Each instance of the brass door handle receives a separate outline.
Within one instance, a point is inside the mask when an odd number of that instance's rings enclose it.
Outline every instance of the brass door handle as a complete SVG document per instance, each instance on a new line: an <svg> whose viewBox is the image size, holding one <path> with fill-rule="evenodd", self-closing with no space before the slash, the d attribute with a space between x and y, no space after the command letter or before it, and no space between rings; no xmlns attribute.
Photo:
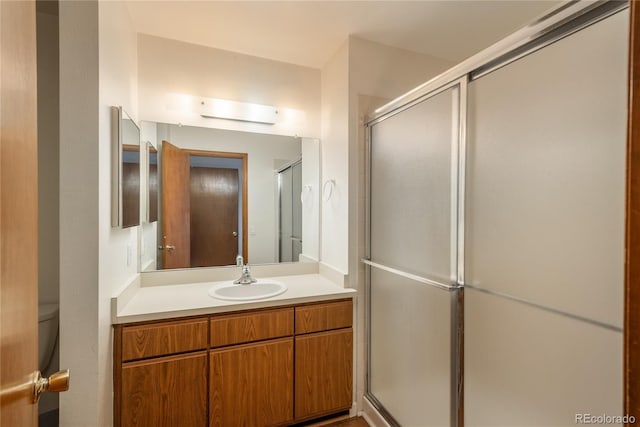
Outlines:
<svg viewBox="0 0 640 427"><path fill-rule="evenodd" d="M33 396L33 402L37 403L43 392L61 392L69 390L70 377L70 373L68 369L67 370L59 371L46 378L42 378L40 371L36 371L36 378L34 379Z"/></svg>
<svg viewBox="0 0 640 427"><path fill-rule="evenodd" d="M169 252L173 251L176 247L174 245L170 245L166 243L167 237L163 235L163 239L164 245L159 245L158 248L160 250L166 250Z"/></svg>
<svg viewBox="0 0 640 427"><path fill-rule="evenodd" d="M236 237L238 236L238 233L235 231L233 231L232 234L235 238Z"/></svg>

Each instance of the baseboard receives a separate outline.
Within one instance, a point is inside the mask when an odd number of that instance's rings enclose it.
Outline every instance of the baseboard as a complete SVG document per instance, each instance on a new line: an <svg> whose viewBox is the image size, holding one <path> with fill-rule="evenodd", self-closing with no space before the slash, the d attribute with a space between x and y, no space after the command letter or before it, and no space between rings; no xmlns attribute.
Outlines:
<svg viewBox="0 0 640 427"><path fill-rule="evenodd" d="M364 396L362 400L363 404L362 407L362 411L361 415L365 420L371 427L391 427L385 420L382 416L365 396Z"/></svg>

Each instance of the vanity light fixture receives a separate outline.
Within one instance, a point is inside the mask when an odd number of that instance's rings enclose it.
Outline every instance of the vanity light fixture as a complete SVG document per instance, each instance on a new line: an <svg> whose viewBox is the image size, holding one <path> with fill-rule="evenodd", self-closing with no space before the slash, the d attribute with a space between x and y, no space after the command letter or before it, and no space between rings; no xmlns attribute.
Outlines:
<svg viewBox="0 0 640 427"><path fill-rule="evenodd" d="M277 119L278 111L275 107L266 105L233 101L229 100L210 98L200 100L200 116L207 118L213 118L265 124L275 124Z"/></svg>

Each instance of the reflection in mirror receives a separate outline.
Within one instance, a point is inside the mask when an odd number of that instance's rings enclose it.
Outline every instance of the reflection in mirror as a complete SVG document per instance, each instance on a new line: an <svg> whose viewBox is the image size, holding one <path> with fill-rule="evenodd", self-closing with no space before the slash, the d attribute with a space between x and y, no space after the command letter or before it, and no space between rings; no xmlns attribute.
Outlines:
<svg viewBox="0 0 640 427"><path fill-rule="evenodd" d="M302 185L302 160L298 160L292 164L285 167L278 172L279 214L279 262L288 262L297 261L302 251L302 204L303 200Z"/></svg>
<svg viewBox="0 0 640 427"><path fill-rule="evenodd" d="M143 271L165 269L235 265L239 254L245 263L257 264L283 262L314 261L318 258L319 210L318 184L319 180L319 141L314 139L155 123L142 122L143 138L157 147L159 158L157 173L158 222L155 235L150 229L142 231L143 247L141 264ZM149 199L152 204L152 187L151 166L149 172ZM157 252L153 258L151 239Z"/></svg>
<svg viewBox="0 0 640 427"><path fill-rule="evenodd" d="M148 179L147 202L148 222L151 223L158 220L158 153L155 147L151 143L147 142L147 153Z"/></svg>
<svg viewBox="0 0 640 427"><path fill-rule="evenodd" d="M112 161L112 227L127 227L136 226L140 224L140 141L140 130L131 117L120 107L112 107L112 148L113 152Z"/></svg>

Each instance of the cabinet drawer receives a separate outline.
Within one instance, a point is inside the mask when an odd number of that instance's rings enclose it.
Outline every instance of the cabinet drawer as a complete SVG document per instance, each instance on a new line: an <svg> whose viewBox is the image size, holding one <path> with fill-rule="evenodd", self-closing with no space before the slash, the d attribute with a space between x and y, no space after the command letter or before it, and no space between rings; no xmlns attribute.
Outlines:
<svg viewBox="0 0 640 427"><path fill-rule="evenodd" d="M342 301L322 303L305 306L296 307L295 312L295 329L296 334L301 334L314 332L348 327L352 326L353 309L352 304L352 300L342 300Z"/></svg>
<svg viewBox="0 0 640 427"><path fill-rule="evenodd" d="M129 326L123 327L122 338L122 360L125 361L203 349L207 349L207 319L190 319L192 320L176 321L143 325Z"/></svg>
<svg viewBox="0 0 640 427"><path fill-rule="evenodd" d="M269 310L250 313L225 315L214 317L210 320L210 339L211 347L218 347L261 340L281 337L293 335L293 308L286 308L284 309Z"/></svg>

